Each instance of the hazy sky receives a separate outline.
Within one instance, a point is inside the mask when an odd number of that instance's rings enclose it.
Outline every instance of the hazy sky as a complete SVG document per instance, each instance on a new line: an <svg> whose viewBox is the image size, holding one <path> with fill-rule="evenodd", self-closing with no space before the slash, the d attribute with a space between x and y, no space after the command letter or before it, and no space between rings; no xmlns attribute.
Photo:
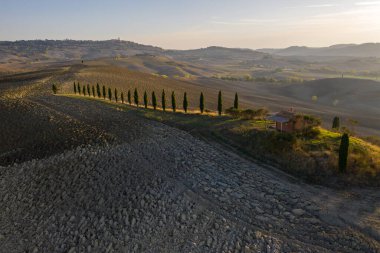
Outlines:
<svg viewBox="0 0 380 253"><path fill-rule="evenodd" d="M183 49L205 47L213 45L232 47L254 48L273 47L285 47L293 45L324 46L340 43L380 42L380 1L370 0L256 0L136 0L19 0L0 0L0 40L43 39L81 39L102 40L120 37L122 39L169 48Z"/></svg>

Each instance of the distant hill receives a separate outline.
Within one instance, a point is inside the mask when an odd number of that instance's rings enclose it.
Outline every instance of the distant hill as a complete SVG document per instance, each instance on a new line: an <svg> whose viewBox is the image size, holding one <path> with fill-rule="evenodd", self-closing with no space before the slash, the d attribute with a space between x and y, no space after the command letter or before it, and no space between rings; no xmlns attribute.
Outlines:
<svg viewBox="0 0 380 253"><path fill-rule="evenodd" d="M17 41L13 42L5 41L0 41L0 63L15 62L30 62L53 61L78 60L86 60L107 57L112 57L133 55L140 54L158 54L163 51L161 48L139 44L133 42L116 40L96 41L57 40L31 40L29 41Z"/></svg>
<svg viewBox="0 0 380 253"><path fill-rule="evenodd" d="M367 43L358 45L354 44L344 44L334 45L329 47L325 47L317 48L307 47L293 46L288 48L282 49L259 49L256 51L283 56L326 56L330 57L337 56L360 57L380 57L380 43Z"/></svg>
<svg viewBox="0 0 380 253"><path fill-rule="evenodd" d="M218 47L214 46L212 47L204 48L200 49L188 50L169 50L165 51L165 54L170 56L178 60L181 60L189 62L194 61L205 61L203 62L212 61L233 61L237 60L239 61L250 60L261 59L267 54L249 49L232 48Z"/></svg>

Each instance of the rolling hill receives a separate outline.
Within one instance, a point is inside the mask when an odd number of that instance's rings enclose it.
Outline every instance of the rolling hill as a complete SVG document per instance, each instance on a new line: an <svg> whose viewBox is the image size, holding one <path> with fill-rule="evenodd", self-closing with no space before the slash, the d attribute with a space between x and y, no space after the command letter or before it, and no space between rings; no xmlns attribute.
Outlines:
<svg viewBox="0 0 380 253"><path fill-rule="evenodd" d="M274 54L284 56L321 56L332 57L336 56L355 57L380 57L380 43L366 43L358 45L354 44L345 44L335 45L328 47L315 48L302 46L294 46L283 49L258 49L258 51L266 53Z"/></svg>

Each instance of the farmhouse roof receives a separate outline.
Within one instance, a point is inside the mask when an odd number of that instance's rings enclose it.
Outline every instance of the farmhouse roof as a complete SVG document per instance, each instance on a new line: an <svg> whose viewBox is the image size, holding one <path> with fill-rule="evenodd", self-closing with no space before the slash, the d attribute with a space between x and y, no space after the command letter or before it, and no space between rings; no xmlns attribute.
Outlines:
<svg viewBox="0 0 380 253"><path fill-rule="evenodd" d="M274 114L268 117L267 119L270 120L281 123L285 123L290 121L290 120L294 118L295 114L294 112L286 111L281 111L279 112Z"/></svg>

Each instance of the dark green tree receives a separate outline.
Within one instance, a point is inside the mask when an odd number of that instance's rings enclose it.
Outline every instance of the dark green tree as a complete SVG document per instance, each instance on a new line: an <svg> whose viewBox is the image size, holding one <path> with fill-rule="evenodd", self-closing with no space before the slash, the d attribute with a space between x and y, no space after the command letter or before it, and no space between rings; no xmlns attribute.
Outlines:
<svg viewBox="0 0 380 253"><path fill-rule="evenodd" d="M337 117L334 117L332 125L332 129L339 130L340 126L340 118L336 116Z"/></svg>
<svg viewBox="0 0 380 253"><path fill-rule="evenodd" d="M96 97L95 92L95 88L96 87L92 86L92 91L93 97Z"/></svg>
<svg viewBox="0 0 380 253"><path fill-rule="evenodd" d="M222 93L223 92L219 91L218 98L218 111L219 117L222 113Z"/></svg>
<svg viewBox="0 0 380 253"><path fill-rule="evenodd" d="M187 94L188 93L184 92L183 104L183 108L185 112L186 113L187 113L188 105Z"/></svg>
<svg viewBox="0 0 380 253"><path fill-rule="evenodd" d="M91 93L90 86L91 85L87 84L87 92L88 96L91 96Z"/></svg>
<svg viewBox="0 0 380 253"><path fill-rule="evenodd" d="M146 109L148 105L148 98L146 90L144 93L144 98L143 96L144 100L144 105Z"/></svg>
<svg viewBox="0 0 380 253"><path fill-rule="evenodd" d="M131 93L129 89L127 95L129 105L131 105Z"/></svg>
<svg viewBox="0 0 380 253"><path fill-rule="evenodd" d="M84 85L82 89L82 92L85 97L86 95L86 86Z"/></svg>
<svg viewBox="0 0 380 253"><path fill-rule="evenodd" d="M121 93L121 101L123 105L124 103L124 95L122 91Z"/></svg>
<svg viewBox="0 0 380 253"><path fill-rule="evenodd" d="M103 99L106 99L106 88L103 84L102 89L102 94L103 92L102 96L103 94Z"/></svg>
<svg viewBox="0 0 380 253"><path fill-rule="evenodd" d="M55 84L52 85L52 90L54 94L56 94L58 89L57 88Z"/></svg>
<svg viewBox="0 0 380 253"><path fill-rule="evenodd" d="M154 90L152 93L152 104L155 111L157 107L157 101L156 96Z"/></svg>
<svg viewBox="0 0 380 253"><path fill-rule="evenodd" d="M75 81L74 83L74 92L76 95L77 91L77 87Z"/></svg>
<svg viewBox="0 0 380 253"><path fill-rule="evenodd" d="M77 85L78 94L81 95L81 87L79 81Z"/></svg>
<svg viewBox="0 0 380 253"><path fill-rule="evenodd" d="M176 112L176 103L175 92L173 91L171 95L172 108L173 112Z"/></svg>
<svg viewBox="0 0 380 253"><path fill-rule="evenodd" d="M161 100L162 104L162 107L163 111L166 111L166 97L165 90L163 90L162 93L162 100L161 98L162 102Z"/></svg>
<svg viewBox="0 0 380 253"><path fill-rule="evenodd" d="M349 137L347 133L344 133L341 138L341 141L339 149L339 170L341 173L345 173L347 168L348 153L349 143Z"/></svg>
<svg viewBox="0 0 380 253"><path fill-rule="evenodd" d="M234 105L234 109L239 109L239 102L238 95L239 94L235 93Z"/></svg>
<svg viewBox="0 0 380 253"><path fill-rule="evenodd" d="M134 102L138 108L139 105L139 98L137 88L135 88L134 93Z"/></svg>
<svg viewBox="0 0 380 253"><path fill-rule="evenodd" d="M118 92L116 88L115 87L114 94L114 95L116 103L118 102Z"/></svg>
<svg viewBox="0 0 380 253"><path fill-rule="evenodd" d="M200 99L200 105L199 103L200 112L203 113L204 111L204 97L203 92L201 92Z"/></svg>
<svg viewBox="0 0 380 253"><path fill-rule="evenodd" d="M112 92L111 88L108 88L108 97L111 102L112 99Z"/></svg>
<svg viewBox="0 0 380 253"><path fill-rule="evenodd" d="M97 82L96 89L98 98L102 97L101 96L101 93L99 84Z"/></svg>

